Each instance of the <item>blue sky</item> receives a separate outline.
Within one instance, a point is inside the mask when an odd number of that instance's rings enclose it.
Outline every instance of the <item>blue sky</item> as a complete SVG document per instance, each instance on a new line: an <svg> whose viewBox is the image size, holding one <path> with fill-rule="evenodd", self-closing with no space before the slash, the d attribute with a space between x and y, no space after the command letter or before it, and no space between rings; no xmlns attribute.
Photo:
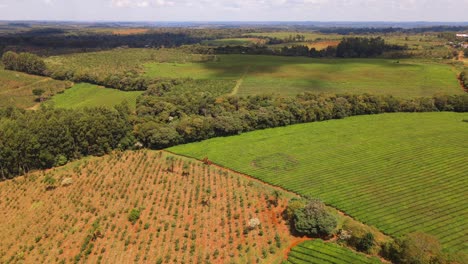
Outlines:
<svg viewBox="0 0 468 264"><path fill-rule="evenodd" d="M69 20L92 21L102 20L109 21L453 21L464 22L468 21L468 0L196 0L54 0L0 0L0 20Z"/></svg>

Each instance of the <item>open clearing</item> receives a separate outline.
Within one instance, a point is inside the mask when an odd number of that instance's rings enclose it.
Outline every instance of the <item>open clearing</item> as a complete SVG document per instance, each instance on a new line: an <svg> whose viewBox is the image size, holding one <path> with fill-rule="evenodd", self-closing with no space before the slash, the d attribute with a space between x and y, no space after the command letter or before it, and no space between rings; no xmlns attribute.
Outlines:
<svg viewBox="0 0 468 264"><path fill-rule="evenodd" d="M173 147L171 151L201 159L206 157L219 164L256 177L269 183L280 186L303 195L317 197L355 217L366 224L373 225L388 234L398 236L414 231L421 231L437 236L446 249L468 252L468 204L466 200L468 188L467 136L468 132L468 123L461 120L468 119L468 114L446 113L423 113L405 114L401 113L353 117L345 119L298 125L252 132L237 136L207 140L202 142Z"/></svg>
<svg viewBox="0 0 468 264"><path fill-rule="evenodd" d="M44 90L44 96L50 96L62 91L71 86L71 82L53 80L49 78L22 73L0 69L0 107L6 107L13 106L21 108L29 108L38 103L34 101L38 98L32 94L33 89L40 89Z"/></svg>
<svg viewBox="0 0 468 264"><path fill-rule="evenodd" d="M83 263L281 263L284 257L284 251L291 242L292 238L281 215L290 196L284 193L280 198L278 207L268 206L274 189L234 173L190 159L153 151L116 153L100 158L89 158L44 172L39 172L0 183L0 227L0 262L46 263L71 262L78 260ZM43 181L47 175L57 180L57 188L47 191ZM128 219L129 210L140 209L140 218L132 225ZM251 218L259 218L261 226L249 231L245 231ZM71 186L60 185L66 177L71 179Z"/></svg>
<svg viewBox="0 0 468 264"><path fill-rule="evenodd" d="M80 84L77 84L63 93L55 96L50 100L56 107L65 108L72 108L93 107L97 106L112 107L126 101L128 102L131 109L136 110L136 98L144 92L138 91L122 91L103 87L85 83Z"/></svg>
<svg viewBox="0 0 468 264"><path fill-rule="evenodd" d="M248 67L248 72L239 88L238 95L269 94L294 95L305 91L320 93L354 93L389 94L400 97L409 97L432 96L437 93L456 94L463 93L458 84L456 75L448 65L428 61L410 60L369 59L316 59L299 57L262 56L256 55L219 55L217 61L200 63L152 63L146 64L146 76L154 77L212 79L222 79L237 80L241 78Z"/></svg>
<svg viewBox="0 0 468 264"><path fill-rule="evenodd" d="M316 240L304 242L293 248L289 254L287 263L296 264L320 264L324 263L337 264L348 264L352 263L371 264L381 264L382 262L377 258L369 258L362 254L356 253L348 249L332 243L326 243L319 239Z"/></svg>

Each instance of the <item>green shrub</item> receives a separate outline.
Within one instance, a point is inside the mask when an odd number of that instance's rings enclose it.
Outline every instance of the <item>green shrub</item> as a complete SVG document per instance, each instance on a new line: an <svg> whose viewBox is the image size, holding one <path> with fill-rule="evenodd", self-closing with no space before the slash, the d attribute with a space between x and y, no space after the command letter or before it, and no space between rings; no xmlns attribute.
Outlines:
<svg viewBox="0 0 468 264"><path fill-rule="evenodd" d="M337 221L336 217L329 213L326 209L325 205L321 201L317 200L311 200L304 208L298 209L294 212L294 227L297 232L304 235L313 236L328 236L332 234L337 226Z"/></svg>
<svg viewBox="0 0 468 264"><path fill-rule="evenodd" d="M128 219L132 224L134 224L139 220L141 212L140 209L136 208L133 209L129 212Z"/></svg>

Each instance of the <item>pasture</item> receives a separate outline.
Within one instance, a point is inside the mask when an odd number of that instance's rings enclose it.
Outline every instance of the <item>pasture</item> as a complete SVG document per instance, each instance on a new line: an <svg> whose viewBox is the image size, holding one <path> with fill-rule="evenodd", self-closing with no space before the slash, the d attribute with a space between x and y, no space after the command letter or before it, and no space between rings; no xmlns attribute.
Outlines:
<svg viewBox="0 0 468 264"><path fill-rule="evenodd" d="M49 69L53 72L76 72L82 74L94 75L98 77L113 74L137 74L142 73L144 63L154 62L183 63L196 61L197 62L207 60L206 56L202 55L191 54L180 49L137 49L122 48L105 51L82 53L77 53L65 55L48 57L45 61Z"/></svg>
<svg viewBox="0 0 468 264"><path fill-rule="evenodd" d="M138 91L122 91L103 87L85 83L81 83L75 85L64 92L53 97L50 101L55 107L64 108L71 108L94 107L98 106L113 107L127 100L132 111L136 109L136 99L144 92Z"/></svg>
<svg viewBox="0 0 468 264"><path fill-rule="evenodd" d="M389 94L400 97L409 97L432 96L437 93L456 94L463 93L456 78L456 74L449 65L427 61L417 60L365 59L316 59L299 57L262 56L252 55L218 55L216 61L197 63L147 63L145 69L145 75L151 77L210 79L243 80L239 88L237 94L241 96L260 94L277 94L291 96L303 92L328 93L352 93Z"/></svg>
<svg viewBox="0 0 468 264"><path fill-rule="evenodd" d="M373 264L381 264L382 262L377 258L370 258L362 254L357 253L333 243L326 243L319 239L311 241L306 241L292 248L288 255L287 264L320 264L324 263L337 264L348 264L352 263Z"/></svg>
<svg viewBox="0 0 468 264"><path fill-rule="evenodd" d="M23 73L0 69L0 107L6 107L13 106L21 108L30 108L36 105L37 96L33 95L33 89L42 89L44 92L44 97L49 97L55 94L63 91L67 88L71 86L71 82L60 81L54 80L40 76L36 76Z"/></svg>
<svg viewBox="0 0 468 264"><path fill-rule="evenodd" d="M43 263L264 263L272 264L279 263L284 259L284 251L293 240L280 213L285 209L288 198L287 194L281 195L278 207L269 206L273 188L228 171L193 160L154 151L122 152L98 158L88 158L51 170L38 172L0 183L0 225L2 229L0 236L0 262ZM249 219L258 218L261 225L248 230ZM129 214L133 211L139 214Z"/></svg>
<svg viewBox="0 0 468 264"><path fill-rule="evenodd" d="M207 157L214 162L300 194L318 198L369 225L373 225L387 234L398 236L415 231L422 231L436 236L447 250L468 252L468 205L465 200L468 194L468 180L467 175L468 123L461 120L468 119L468 114L446 113L402 113L351 117L346 119L304 124L252 132L233 137L219 138L169 148L173 152L201 159Z"/></svg>
<svg viewBox="0 0 468 264"><path fill-rule="evenodd" d="M201 43L203 45L213 46L240 45L244 45L257 44L262 45L260 44L265 44L265 41L261 39L257 38L223 38L225 39L206 40Z"/></svg>

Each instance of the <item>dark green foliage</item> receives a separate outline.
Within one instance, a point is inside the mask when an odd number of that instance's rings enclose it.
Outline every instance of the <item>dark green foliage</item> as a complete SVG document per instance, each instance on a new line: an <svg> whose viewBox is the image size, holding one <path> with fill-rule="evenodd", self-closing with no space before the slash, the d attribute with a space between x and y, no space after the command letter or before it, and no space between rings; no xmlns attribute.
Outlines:
<svg viewBox="0 0 468 264"><path fill-rule="evenodd" d="M105 108L97 108L77 110L53 109L43 108L37 111L23 111L10 108L4 112L0 111L0 178L4 179L36 169L43 169L63 165L69 160L76 159L86 155L103 155L117 148L125 149L132 146L133 142L131 133L132 129L128 114Z"/></svg>
<svg viewBox="0 0 468 264"><path fill-rule="evenodd" d="M361 58L376 57L382 55L385 51L400 50L406 49L406 47L395 45L386 45L384 39L379 37L375 38L364 38L357 37L353 38L344 38L337 47L330 46L322 50L317 50L304 45L285 46L280 49L271 49L267 46L261 45L257 45L245 46L241 45L233 46L225 46L214 48L213 51L218 54L239 54L262 55L293 56L298 56L318 58L327 57L354 58Z"/></svg>
<svg viewBox="0 0 468 264"><path fill-rule="evenodd" d="M10 51L3 54L2 58L2 62L5 66L5 69L19 71L31 74L44 75L46 70L46 66L44 61L36 55L29 53L20 53L19 55Z"/></svg>
<svg viewBox="0 0 468 264"><path fill-rule="evenodd" d="M466 71L461 72L459 76L459 80L462 86L463 86L466 91L468 91L468 70L464 70Z"/></svg>
<svg viewBox="0 0 468 264"><path fill-rule="evenodd" d="M38 96L40 96L38 97L42 96L43 93L44 95L45 90L43 89L37 88L32 90L33 95Z"/></svg>
<svg viewBox="0 0 468 264"><path fill-rule="evenodd" d="M16 70L17 68L18 54L14 53L16 52L9 51L7 52L5 52L2 56L2 62L6 70Z"/></svg>
<svg viewBox="0 0 468 264"><path fill-rule="evenodd" d="M301 234L311 236L328 236L332 234L337 226L337 221L336 217L329 213L324 205L321 201L317 200L312 200L303 208L297 209L294 213L294 219L293 217L295 231Z"/></svg>
<svg viewBox="0 0 468 264"><path fill-rule="evenodd" d="M367 253L369 253L373 246L374 246L375 240L374 235L371 233L366 233L363 237L358 239L357 247L356 245L357 250Z"/></svg>
<svg viewBox="0 0 468 264"><path fill-rule="evenodd" d="M277 97L268 95L263 95L243 97L221 97L207 93L200 92L188 93L175 93L167 92L162 96L153 90L149 90L138 99L137 108L138 121L135 127L136 136L145 146L156 149L164 148L178 144L204 140L212 137L234 135L253 130L310 122L344 118L349 116L398 112L416 112L449 111L463 112L468 111L468 95L456 95L452 96L440 95L430 98L401 99L392 96L362 95L320 95L309 93L305 93L292 98Z"/></svg>
<svg viewBox="0 0 468 264"><path fill-rule="evenodd" d="M128 218L128 220L133 224L134 224L139 220L141 212L141 210L137 208L132 209L129 213Z"/></svg>

